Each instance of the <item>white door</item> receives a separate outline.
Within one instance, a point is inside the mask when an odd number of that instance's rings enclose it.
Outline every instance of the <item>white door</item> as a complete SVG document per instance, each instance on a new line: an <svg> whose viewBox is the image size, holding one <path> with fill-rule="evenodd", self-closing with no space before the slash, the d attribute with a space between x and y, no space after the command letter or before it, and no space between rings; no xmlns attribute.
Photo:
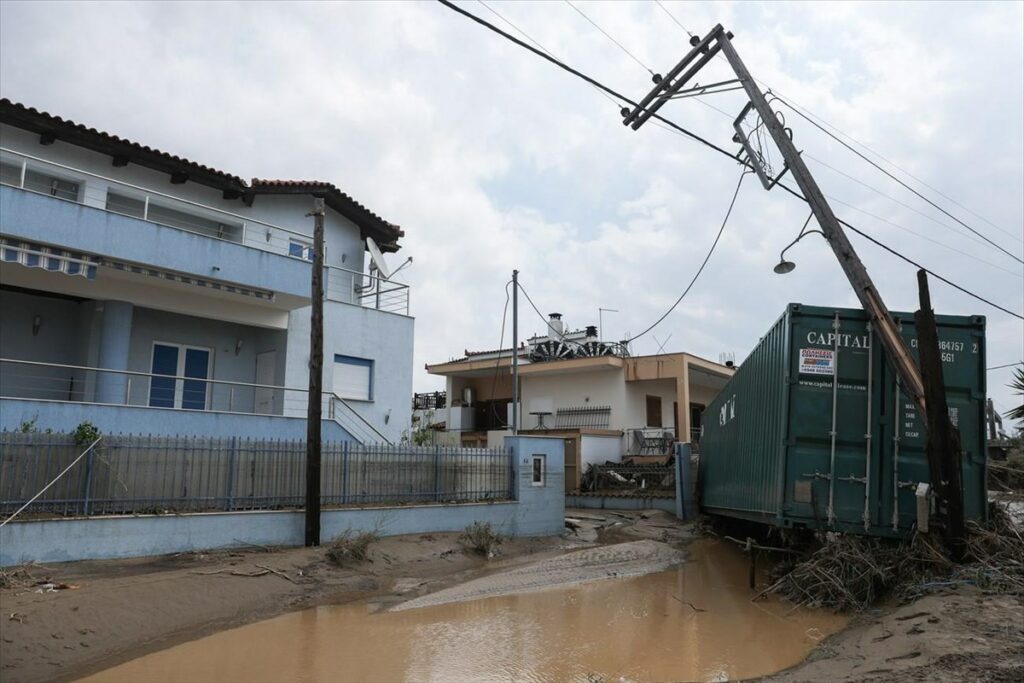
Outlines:
<svg viewBox="0 0 1024 683"><path fill-rule="evenodd" d="M255 383L261 385L274 385L276 362L276 349L256 354L256 362ZM255 414L274 414L275 392L272 388L258 387L255 391Z"/></svg>

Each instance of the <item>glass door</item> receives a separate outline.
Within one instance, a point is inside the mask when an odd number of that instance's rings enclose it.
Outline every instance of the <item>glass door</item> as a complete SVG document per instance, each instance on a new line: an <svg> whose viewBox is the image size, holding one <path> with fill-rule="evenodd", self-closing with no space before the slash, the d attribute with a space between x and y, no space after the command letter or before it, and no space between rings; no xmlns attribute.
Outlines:
<svg viewBox="0 0 1024 683"><path fill-rule="evenodd" d="M158 342L153 344L149 404L153 407L180 408L196 410L207 410L209 380L211 355L210 349Z"/></svg>

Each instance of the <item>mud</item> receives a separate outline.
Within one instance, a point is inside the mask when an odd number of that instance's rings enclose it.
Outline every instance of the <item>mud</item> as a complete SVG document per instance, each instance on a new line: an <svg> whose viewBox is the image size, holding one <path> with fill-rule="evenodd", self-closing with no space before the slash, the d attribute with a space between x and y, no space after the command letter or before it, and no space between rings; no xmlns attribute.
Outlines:
<svg viewBox="0 0 1024 683"><path fill-rule="evenodd" d="M617 571L639 573L680 561L679 552L659 542L641 541L576 552L492 575L401 604L402 609L389 609L381 601L306 610L218 634L135 660L84 680L88 683L168 683L191 681L502 681L592 681L725 680L766 674L798 663L824 638L845 626L846 619L828 613L798 610L777 602L751 603L747 586L747 566L744 555L730 545L701 541L689 548L690 560L675 569L631 578L608 578Z"/></svg>
<svg viewBox="0 0 1024 683"><path fill-rule="evenodd" d="M640 576L664 570L683 561L685 555L682 551L660 542L645 540L581 550L557 557L539 561L526 566L479 578L396 605L391 611L397 611L427 607L443 604L560 588L608 578Z"/></svg>

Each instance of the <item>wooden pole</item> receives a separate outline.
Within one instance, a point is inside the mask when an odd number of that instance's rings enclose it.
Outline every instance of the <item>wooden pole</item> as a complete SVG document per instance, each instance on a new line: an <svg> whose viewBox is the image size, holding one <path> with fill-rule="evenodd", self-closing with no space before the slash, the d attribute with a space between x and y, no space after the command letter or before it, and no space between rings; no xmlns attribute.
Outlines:
<svg viewBox="0 0 1024 683"><path fill-rule="evenodd" d="M314 236L311 284L311 318L306 450L305 543L307 547L320 545L321 437L323 350L323 310L324 288L323 279L324 257L324 198L314 198L314 209L309 215L314 216Z"/></svg>
<svg viewBox="0 0 1024 683"><path fill-rule="evenodd" d="M920 309L915 314L922 381L925 395L927 434L926 448L932 488L938 498L938 511L944 532L945 542L956 560L963 556L964 522L963 495L961 477L961 447L959 433L950 420L946 398L941 355L935 317L931 307L926 270L918 270Z"/></svg>

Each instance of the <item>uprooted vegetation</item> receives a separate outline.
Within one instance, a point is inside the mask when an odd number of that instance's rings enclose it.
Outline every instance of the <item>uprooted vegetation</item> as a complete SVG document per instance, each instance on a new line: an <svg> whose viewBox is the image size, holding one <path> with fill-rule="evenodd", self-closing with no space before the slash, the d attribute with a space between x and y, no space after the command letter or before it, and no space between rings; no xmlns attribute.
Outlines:
<svg viewBox="0 0 1024 683"><path fill-rule="evenodd" d="M380 539L380 534L376 531L366 531L355 533L350 528L329 543L325 554L328 560L339 567L351 562L361 562L367 558L369 547Z"/></svg>
<svg viewBox="0 0 1024 683"><path fill-rule="evenodd" d="M495 556L504 540L503 536L492 528L490 523L475 522L466 527L458 541L468 550L490 559Z"/></svg>
<svg viewBox="0 0 1024 683"><path fill-rule="evenodd" d="M955 563L939 542L925 534L917 533L907 541L901 542L851 535L837 535L816 550L796 561L778 565L773 572L774 582L761 593L775 593L799 606L828 607L841 611L862 611L889 593L908 601L930 593L972 584L984 592L1024 596L1024 535L1005 511L998 507L993 510L987 526L968 521L964 562Z"/></svg>

